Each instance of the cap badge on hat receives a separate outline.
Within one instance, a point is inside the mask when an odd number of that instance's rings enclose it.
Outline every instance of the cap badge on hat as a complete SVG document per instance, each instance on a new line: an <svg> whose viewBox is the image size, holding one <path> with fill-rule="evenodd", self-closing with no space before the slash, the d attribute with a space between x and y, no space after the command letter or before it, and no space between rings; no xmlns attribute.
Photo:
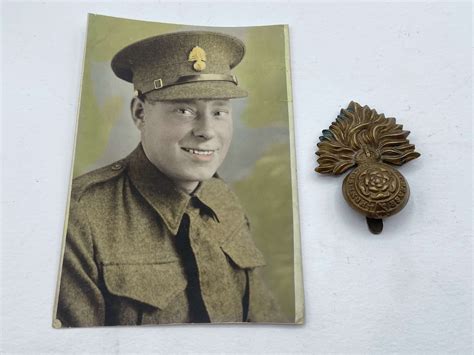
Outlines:
<svg viewBox="0 0 474 355"><path fill-rule="evenodd" d="M201 47L197 46L195 46L191 51L189 54L188 61L190 61L194 62L193 67L195 71L203 71L206 67L206 62L205 64L206 58L206 52Z"/></svg>

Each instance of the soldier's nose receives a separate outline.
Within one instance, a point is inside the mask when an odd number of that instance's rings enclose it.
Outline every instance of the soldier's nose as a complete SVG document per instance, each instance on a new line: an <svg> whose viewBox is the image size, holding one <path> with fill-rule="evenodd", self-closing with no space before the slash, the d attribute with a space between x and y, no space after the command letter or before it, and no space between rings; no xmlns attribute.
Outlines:
<svg viewBox="0 0 474 355"><path fill-rule="evenodd" d="M193 135L207 140L213 138L215 135L214 125L214 121L212 117L213 116L208 113L201 113L195 123L195 125L193 129Z"/></svg>

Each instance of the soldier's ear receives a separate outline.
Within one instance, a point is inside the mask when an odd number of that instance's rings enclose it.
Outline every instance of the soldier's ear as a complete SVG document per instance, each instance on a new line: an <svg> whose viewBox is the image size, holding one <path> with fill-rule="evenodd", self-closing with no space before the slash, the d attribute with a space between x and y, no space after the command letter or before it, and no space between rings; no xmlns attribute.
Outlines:
<svg viewBox="0 0 474 355"><path fill-rule="evenodd" d="M144 102L141 98L137 97L134 97L131 101L130 107L131 111L131 115L134 123L136 127L140 130L141 130L145 123L145 113Z"/></svg>

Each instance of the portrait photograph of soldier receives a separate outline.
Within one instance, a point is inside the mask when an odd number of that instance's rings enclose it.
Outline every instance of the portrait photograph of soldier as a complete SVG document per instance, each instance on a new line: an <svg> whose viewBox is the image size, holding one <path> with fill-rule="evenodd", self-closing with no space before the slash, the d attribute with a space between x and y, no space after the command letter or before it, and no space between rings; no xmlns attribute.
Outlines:
<svg viewBox="0 0 474 355"><path fill-rule="evenodd" d="M54 328L191 323L256 323L301 324L304 318L292 120L288 30L284 25L241 28L210 28L129 20L89 14L74 160L53 320Z"/></svg>

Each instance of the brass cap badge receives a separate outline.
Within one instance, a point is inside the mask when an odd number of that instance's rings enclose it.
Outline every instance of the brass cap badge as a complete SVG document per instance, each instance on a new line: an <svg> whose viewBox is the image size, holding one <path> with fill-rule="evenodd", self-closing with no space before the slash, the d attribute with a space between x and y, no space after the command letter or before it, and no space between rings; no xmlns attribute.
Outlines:
<svg viewBox="0 0 474 355"><path fill-rule="evenodd" d="M332 123L328 130L323 130L317 152L319 166L314 170L319 173L338 175L354 167L356 168L345 177L343 184L343 195L351 207L366 215L368 226L372 233L377 234L381 232L383 228L382 218L390 216L400 211L407 204L409 197L409 186L404 177L390 165L401 165L420 156L415 150L415 146L409 143L407 137L411 132L403 130L403 126L396 123L395 118L387 118L366 106L362 107L357 103L351 102L346 110L342 109L335 122Z"/></svg>
<svg viewBox="0 0 474 355"><path fill-rule="evenodd" d="M193 67L195 71L203 71L206 67L206 62L205 64L206 58L206 52L200 47L199 46L195 46L191 51L189 54L188 61L192 61L194 62Z"/></svg>

